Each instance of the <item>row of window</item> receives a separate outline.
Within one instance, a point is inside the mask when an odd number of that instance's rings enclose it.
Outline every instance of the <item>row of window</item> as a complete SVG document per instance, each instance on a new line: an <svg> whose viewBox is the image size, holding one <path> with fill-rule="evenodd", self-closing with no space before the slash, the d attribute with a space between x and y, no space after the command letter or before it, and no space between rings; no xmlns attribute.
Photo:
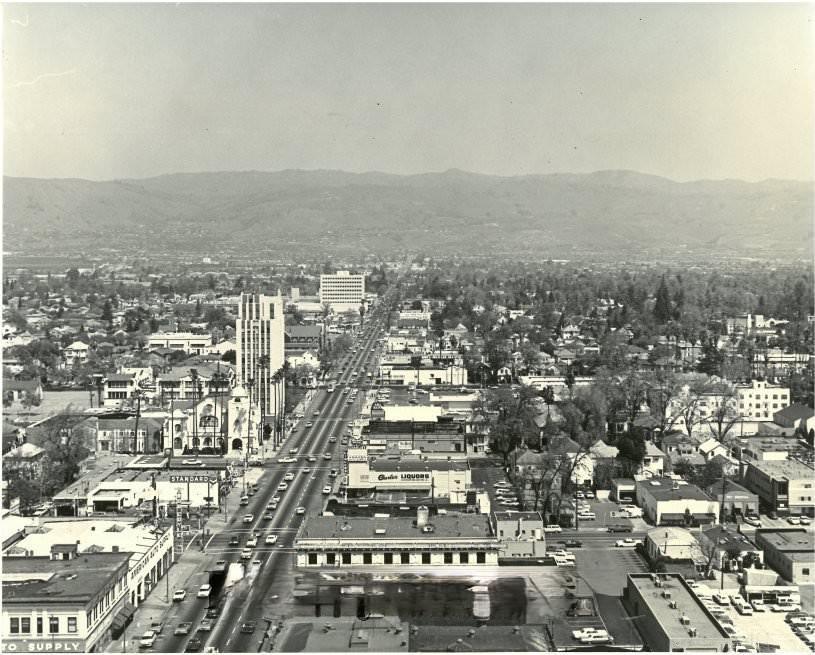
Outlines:
<svg viewBox="0 0 815 655"><path fill-rule="evenodd" d="M10 634L32 634L31 617L10 617L10 623L9 630ZM48 618L48 630L49 634L58 634L60 631L60 617L52 616ZM77 633L77 616L67 617L66 631L69 633ZM36 634L40 635L44 634L44 617L36 617Z"/></svg>
<svg viewBox="0 0 815 655"><path fill-rule="evenodd" d="M410 552L404 552L396 553L386 552L383 555L384 564L395 564L395 555L398 555L398 563L407 565L411 563ZM463 564L469 564L471 553L467 552L459 552L457 562ZM334 566L337 562L337 553L326 553L326 564ZM340 554L342 564L349 565L352 563L352 554L347 552ZM452 552L445 552L443 555L445 564L453 564L456 553ZM475 555L475 562L479 564L486 563L486 552L477 552ZM373 564L373 553L369 552L362 553L363 559L363 564ZM318 557L317 553L308 553L307 558L308 564L313 565L318 564ZM421 564L431 564L431 552L423 552L421 555Z"/></svg>

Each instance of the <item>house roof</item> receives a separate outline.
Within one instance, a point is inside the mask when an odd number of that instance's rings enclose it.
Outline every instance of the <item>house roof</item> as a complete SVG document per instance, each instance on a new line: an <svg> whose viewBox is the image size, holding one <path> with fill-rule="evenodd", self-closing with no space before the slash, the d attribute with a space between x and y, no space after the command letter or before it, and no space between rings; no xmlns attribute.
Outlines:
<svg viewBox="0 0 815 655"><path fill-rule="evenodd" d="M809 418L815 416L815 410L805 405L796 403L774 413L774 418L776 417L792 421L796 420Z"/></svg>
<svg viewBox="0 0 815 655"><path fill-rule="evenodd" d="M600 458L616 458L619 452L619 448L606 444L603 440L599 440L590 447L589 452L594 456Z"/></svg>
<svg viewBox="0 0 815 655"><path fill-rule="evenodd" d="M14 448L7 453L3 458L30 459L40 456L46 451L42 448L32 443L26 442Z"/></svg>
<svg viewBox="0 0 815 655"><path fill-rule="evenodd" d="M717 448L723 447L721 443L714 438L710 438L705 441L699 445L699 451L704 454L709 453L713 451Z"/></svg>

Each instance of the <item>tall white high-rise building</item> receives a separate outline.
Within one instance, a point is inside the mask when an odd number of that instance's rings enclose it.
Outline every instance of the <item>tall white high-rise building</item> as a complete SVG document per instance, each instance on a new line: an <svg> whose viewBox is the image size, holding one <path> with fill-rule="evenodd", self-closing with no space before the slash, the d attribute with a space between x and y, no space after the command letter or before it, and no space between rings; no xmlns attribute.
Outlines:
<svg viewBox="0 0 815 655"><path fill-rule="evenodd" d="M348 309L359 310L361 303L365 297L365 274L352 274L348 271L339 271L334 274L323 274L320 278L319 298L321 303L330 305L333 310L337 312L347 311Z"/></svg>
<svg viewBox="0 0 815 655"><path fill-rule="evenodd" d="M282 418L285 405L285 383L282 372L284 360L284 315L282 298L279 291L277 296L242 293L240 297L238 317L236 321L236 348L237 382L250 393L254 402L259 408L264 424L274 427L276 421Z"/></svg>

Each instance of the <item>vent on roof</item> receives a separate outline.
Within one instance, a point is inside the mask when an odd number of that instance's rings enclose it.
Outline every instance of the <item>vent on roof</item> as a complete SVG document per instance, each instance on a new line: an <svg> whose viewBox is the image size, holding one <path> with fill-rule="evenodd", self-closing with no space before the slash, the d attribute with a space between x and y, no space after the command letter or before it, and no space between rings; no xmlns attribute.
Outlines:
<svg viewBox="0 0 815 655"><path fill-rule="evenodd" d="M662 592L662 596L667 599L670 599L672 596L671 591L668 589L664 589Z"/></svg>
<svg viewBox="0 0 815 655"><path fill-rule="evenodd" d="M677 609L677 601L673 600L670 600L668 603L669 608L673 609Z"/></svg>
<svg viewBox="0 0 815 655"><path fill-rule="evenodd" d="M681 624L684 625L690 625L690 618L686 615L683 614L679 619Z"/></svg>

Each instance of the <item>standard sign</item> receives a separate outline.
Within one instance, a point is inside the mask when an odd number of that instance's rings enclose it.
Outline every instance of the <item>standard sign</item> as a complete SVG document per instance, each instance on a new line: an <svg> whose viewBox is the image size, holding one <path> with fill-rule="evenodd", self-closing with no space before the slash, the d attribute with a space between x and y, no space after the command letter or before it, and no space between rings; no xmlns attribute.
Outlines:
<svg viewBox="0 0 815 655"><path fill-rule="evenodd" d="M170 483L206 483L215 484L218 480L215 478L211 478L206 475L187 474L185 475L170 475Z"/></svg>

